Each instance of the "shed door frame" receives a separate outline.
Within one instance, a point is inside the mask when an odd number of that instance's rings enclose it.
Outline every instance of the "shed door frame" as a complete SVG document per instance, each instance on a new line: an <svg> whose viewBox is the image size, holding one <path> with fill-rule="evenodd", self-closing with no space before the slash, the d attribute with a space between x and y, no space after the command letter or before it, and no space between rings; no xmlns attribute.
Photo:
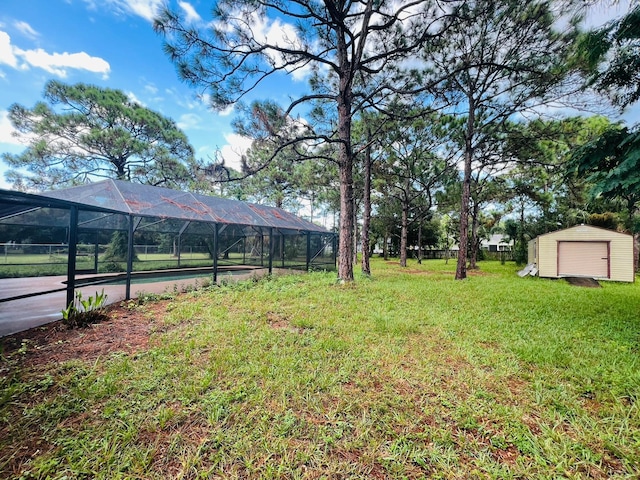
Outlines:
<svg viewBox="0 0 640 480"><path fill-rule="evenodd" d="M561 256L560 257L561 244L565 243L570 244L570 243L577 244L575 243L583 244L592 243L606 244L607 254L606 258L607 262L607 274L606 278L609 279L611 278L611 240L557 240L557 268L556 272L558 277L560 277L567 274L561 274L560 270L560 266ZM595 277L598 278L604 278L602 277Z"/></svg>

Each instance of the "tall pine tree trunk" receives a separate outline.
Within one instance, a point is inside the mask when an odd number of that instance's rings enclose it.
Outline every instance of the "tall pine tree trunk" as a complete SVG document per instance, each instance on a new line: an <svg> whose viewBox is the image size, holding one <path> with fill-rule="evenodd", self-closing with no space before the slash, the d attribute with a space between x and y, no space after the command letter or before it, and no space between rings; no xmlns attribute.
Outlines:
<svg viewBox="0 0 640 480"><path fill-rule="evenodd" d="M354 280L353 264L354 222L353 155L351 141L352 109L352 67L348 55L348 47L343 36L338 35L337 42L337 51L339 67L338 75L339 79L337 109L338 118L337 135L340 142L338 159L340 183L340 215L338 261L338 277L341 282L350 282Z"/></svg>
<svg viewBox="0 0 640 480"><path fill-rule="evenodd" d="M358 212L357 203L354 197L354 205L353 209L354 215L353 223L354 227L353 238L353 265L356 265L358 261L357 257L358 251L359 232L358 229L358 220L357 216Z"/></svg>
<svg viewBox="0 0 640 480"><path fill-rule="evenodd" d="M464 168L464 173L462 189L460 226L459 247L455 279L465 279L467 276L467 266L468 236L470 201L470 193L473 151L472 138L473 140L474 110L474 102L470 98L469 105L469 114L467 120L467 127L465 137Z"/></svg>
<svg viewBox="0 0 640 480"><path fill-rule="evenodd" d="M338 278L343 282L349 282L354 280L353 268L354 220L353 160L351 142L351 101L350 94L345 93L340 98L338 106L338 136L341 141L339 152L340 200L340 215L338 261ZM341 78L341 82L347 81ZM346 88L340 88L344 92Z"/></svg>
<svg viewBox="0 0 640 480"><path fill-rule="evenodd" d="M473 210L471 216L472 222L471 243L470 241L471 249L470 254L469 269L477 269L477 258L479 242L478 240L479 218L479 206L477 202L474 202Z"/></svg>
<svg viewBox="0 0 640 480"><path fill-rule="evenodd" d="M408 232L408 213L409 207L407 203L403 201L402 209L401 230L400 253L400 266L405 267L407 266L407 252L408 244L407 246Z"/></svg>
<svg viewBox="0 0 640 480"><path fill-rule="evenodd" d="M364 170L363 215L362 238L362 273L368 276L371 276L370 265L369 233L371 216L371 145L369 144L365 151L364 166ZM370 137L370 131L368 132L368 137ZM366 140L370 142L370 138Z"/></svg>
<svg viewBox="0 0 640 480"><path fill-rule="evenodd" d="M338 263L338 276L341 281L350 281L354 280L353 273L353 184L352 167L351 162L342 162L339 168L340 178L340 211L339 234Z"/></svg>
<svg viewBox="0 0 640 480"><path fill-rule="evenodd" d="M386 229L385 231L383 243L383 258L386 262L388 259L388 247L389 233Z"/></svg>
<svg viewBox="0 0 640 480"><path fill-rule="evenodd" d="M418 264L422 264L422 217L419 222L418 229Z"/></svg>

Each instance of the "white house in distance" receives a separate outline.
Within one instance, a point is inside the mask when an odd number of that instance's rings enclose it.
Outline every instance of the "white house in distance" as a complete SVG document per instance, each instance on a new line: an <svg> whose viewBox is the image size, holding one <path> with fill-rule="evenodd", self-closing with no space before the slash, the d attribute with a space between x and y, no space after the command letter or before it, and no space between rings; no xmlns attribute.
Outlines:
<svg viewBox="0 0 640 480"><path fill-rule="evenodd" d="M627 234L588 225L579 225L570 228L541 235L529 242L528 247L528 263L536 266L540 277L556 278L567 277L588 277L597 279L628 282L634 282L634 258L633 237Z"/></svg>
<svg viewBox="0 0 640 480"><path fill-rule="evenodd" d="M510 251L513 249L514 241L512 240L506 241L504 234L493 234L487 239L482 239L481 244L481 249L486 251L493 252Z"/></svg>

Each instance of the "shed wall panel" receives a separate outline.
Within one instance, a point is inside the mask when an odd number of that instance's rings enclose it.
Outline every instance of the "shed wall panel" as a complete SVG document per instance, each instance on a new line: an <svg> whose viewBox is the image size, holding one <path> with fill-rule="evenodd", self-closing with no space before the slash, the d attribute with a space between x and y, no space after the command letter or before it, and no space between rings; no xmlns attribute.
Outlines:
<svg viewBox="0 0 640 480"><path fill-rule="evenodd" d="M612 240L611 249L611 262L611 279L618 281L634 282L634 262L633 237L629 236L625 238L616 239L615 244Z"/></svg>
<svg viewBox="0 0 640 480"><path fill-rule="evenodd" d="M537 264L540 277L557 277L557 242L554 238L549 238L549 235L538 237L537 245L538 249L538 260Z"/></svg>

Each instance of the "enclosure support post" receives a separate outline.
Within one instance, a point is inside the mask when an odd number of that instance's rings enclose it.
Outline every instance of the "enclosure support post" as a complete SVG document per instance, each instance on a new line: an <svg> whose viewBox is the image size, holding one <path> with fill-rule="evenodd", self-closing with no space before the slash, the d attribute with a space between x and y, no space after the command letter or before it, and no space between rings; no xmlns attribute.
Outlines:
<svg viewBox="0 0 640 480"><path fill-rule="evenodd" d="M181 264L181 233L178 234L177 251L177 267L180 268Z"/></svg>
<svg viewBox="0 0 640 480"><path fill-rule="evenodd" d="M213 283L215 284L217 283L218 263L218 252L219 246L218 229L218 225L216 222L213 227L214 231L214 235L213 256Z"/></svg>
<svg viewBox="0 0 640 480"><path fill-rule="evenodd" d="M74 301L75 295L75 275L76 267L77 245L78 208L77 206L72 206L70 210L69 230L68 249L68 261L67 280L66 303L65 308L69 306Z"/></svg>
<svg viewBox="0 0 640 480"><path fill-rule="evenodd" d="M273 236L273 228L269 228L269 251L268 268L268 272L270 276L272 273L272 265L274 245Z"/></svg>
<svg viewBox="0 0 640 480"><path fill-rule="evenodd" d="M177 263L178 268L182 267L181 266L181 262L182 240L182 235L186 229L187 229L190 224L189 220L183 224L178 233L177 258L178 256Z"/></svg>
<svg viewBox="0 0 640 480"><path fill-rule="evenodd" d="M94 273L97 274L98 272L99 249L99 234L97 230L96 229L95 235L94 256Z"/></svg>
<svg viewBox="0 0 640 480"><path fill-rule="evenodd" d="M337 246L338 248L337 241L337 235L334 234L333 236L333 240L332 244L333 248L333 255L334 267L338 266L337 265Z"/></svg>
<svg viewBox="0 0 640 480"><path fill-rule="evenodd" d="M311 232L307 232L306 237L306 270L309 271L311 258Z"/></svg>
<svg viewBox="0 0 640 480"><path fill-rule="evenodd" d="M280 238L280 251L282 267L284 270L285 264L285 237L281 233Z"/></svg>
<svg viewBox="0 0 640 480"><path fill-rule="evenodd" d="M134 217L129 215L128 234L128 244L127 261L126 282L125 299L128 300L131 298L131 281L133 264L134 248Z"/></svg>
<svg viewBox="0 0 640 480"><path fill-rule="evenodd" d="M260 237L260 266L263 267L264 267L264 236L261 232Z"/></svg>
<svg viewBox="0 0 640 480"><path fill-rule="evenodd" d="M246 236L244 236L243 239L242 243L243 253L243 265L246 265Z"/></svg>

